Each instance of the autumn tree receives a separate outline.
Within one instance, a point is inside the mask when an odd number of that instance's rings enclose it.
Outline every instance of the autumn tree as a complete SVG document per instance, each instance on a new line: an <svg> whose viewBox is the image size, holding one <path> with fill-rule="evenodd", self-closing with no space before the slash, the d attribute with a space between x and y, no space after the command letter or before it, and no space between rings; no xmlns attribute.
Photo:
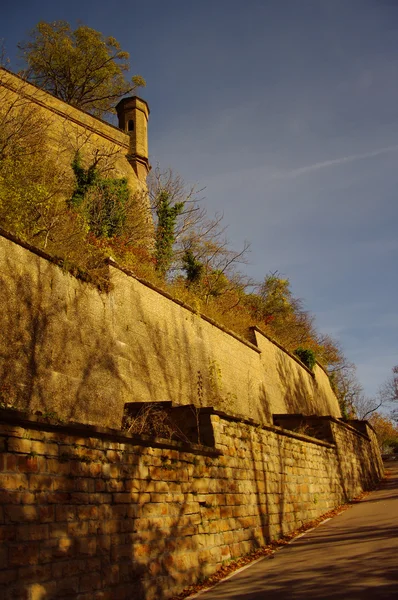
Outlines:
<svg viewBox="0 0 398 600"><path fill-rule="evenodd" d="M196 185L189 186L180 175L170 168L162 169L157 165L150 173L147 182L150 204L155 224L155 229L159 229L159 215L164 209L166 197L167 201L168 210L174 211L173 207L179 206L173 227L173 235L172 254L168 268L174 272L180 269L183 256L185 252L185 248L182 242L184 236L197 227L203 220L206 216L206 211L200 205L202 189L199 189Z"/></svg>
<svg viewBox="0 0 398 600"><path fill-rule="evenodd" d="M392 374L388 380L382 385L380 392L386 403L390 403L398 401L398 365L392 368Z"/></svg>
<svg viewBox="0 0 398 600"><path fill-rule="evenodd" d="M335 342L335 352L331 353L329 348L328 355L329 357L326 363L331 386L337 397L343 417L348 418L362 418L358 415L362 414L362 407L364 396L363 388L358 379L356 371L356 366L346 358L339 345Z"/></svg>
<svg viewBox="0 0 398 600"><path fill-rule="evenodd" d="M377 412L375 412L370 416L369 421L375 430L380 449L383 452L387 452L398 447L398 429L397 427L390 418Z"/></svg>
<svg viewBox="0 0 398 600"><path fill-rule="evenodd" d="M237 267L246 261L249 244L244 242L242 249L236 251L229 246L222 214L210 218L201 203L203 189L187 185L181 176L170 169L161 170L157 165L148 178L149 195L155 223L155 255L157 270L174 282L176 292L185 299L192 302L197 306L205 305L208 311L210 304L217 303L218 313L215 317L226 313L239 304L250 279L239 272ZM186 298L182 290L184 286L194 294L195 298Z"/></svg>
<svg viewBox="0 0 398 600"><path fill-rule="evenodd" d="M277 271L267 275L262 283L257 287L256 292L248 297L247 304L257 322L289 350L294 351L299 347L306 348L317 351L316 332L314 327L313 318L308 312L304 310L302 301L293 295L289 279L281 277Z"/></svg>
<svg viewBox="0 0 398 600"><path fill-rule="evenodd" d="M373 414L376 414L377 412L385 403L382 397L378 393L373 397L367 396L362 392L355 398L351 405L355 417L362 420L370 420Z"/></svg>
<svg viewBox="0 0 398 600"><path fill-rule="evenodd" d="M145 86L144 78L135 75L129 82L124 75L129 69L129 53L122 50L117 40L112 37L106 37L101 33L83 24L73 31L69 23L60 20L52 23L40 21L30 33L29 39L18 45L27 66L21 73L24 78L66 102L98 117L114 112L114 106L121 97L132 92L139 86Z"/></svg>
<svg viewBox="0 0 398 600"><path fill-rule="evenodd" d="M36 105L26 97L25 91L26 83L21 81L16 95L11 95L3 81L2 75L0 72L0 161L21 159L38 154L42 151L47 137L47 132L50 125L50 119L44 113L39 111Z"/></svg>
<svg viewBox="0 0 398 600"><path fill-rule="evenodd" d="M380 388L379 392L379 396L383 404L389 406L392 410L391 416L398 424L398 408L396 408L398 401L398 364L392 368L392 374L387 380Z"/></svg>
<svg viewBox="0 0 398 600"><path fill-rule="evenodd" d="M69 192L70 179L57 158L55 151L49 152L48 130L51 124L50 118L38 109L37 105L26 97L24 90L26 84L22 81L17 95L10 94L7 88L3 85L0 77L0 226L9 231L43 247L47 246L52 231L58 226L66 207L62 206L64 194Z"/></svg>
<svg viewBox="0 0 398 600"><path fill-rule="evenodd" d="M232 248L226 235L226 228L223 224L223 215L215 215L214 219L205 216L191 228L185 231L179 241L182 251L182 269L185 273L188 286L194 284L196 293L207 305L213 300L218 299L223 312L230 310L242 302L246 290L253 282L239 270L240 265L247 263L247 257L250 246L248 242L244 242L242 248L236 250Z"/></svg>

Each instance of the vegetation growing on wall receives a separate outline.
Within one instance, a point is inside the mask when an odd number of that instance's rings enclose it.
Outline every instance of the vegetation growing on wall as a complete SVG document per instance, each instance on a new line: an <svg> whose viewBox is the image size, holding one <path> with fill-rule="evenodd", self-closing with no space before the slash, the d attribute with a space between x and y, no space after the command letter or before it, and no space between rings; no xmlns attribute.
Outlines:
<svg viewBox="0 0 398 600"><path fill-rule="evenodd" d="M111 238L122 235L126 219L126 209L130 198L130 194L126 178L108 178L102 177L95 162L85 168L82 164L81 154L77 152L72 163L72 167L75 177L75 188L69 202L70 206L82 215L90 232L97 238Z"/></svg>
<svg viewBox="0 0 398 600"><path fill-rule="evenodd" d="M104 156L88 154L83 143L68 169L56 156L65 149L50 147L42 114L22 97L13 107L0 103L0 225L37 246L60 258L71 271L88 272L101 288L108 287L104 259L110 256L139 275L165 288L175 296L245 337L252 338L250 328L255 324L293 353L298 346L306 353L315 354L318 361L328 368L335 388L343 407L350 406L349 394L355 389L356 382L353 369L334 340L316 331L313 317L304 309L302 301L293 295L289 280L274 272L266 276L262 283L252 282L239 268L247 262L248 244L237 250L230 248L221 216L209 217L200 205L200 190L186 187L182 179L168 170L154 169L149 185L149 193L155 218L155 238L153 247L142 245L140 206L143 198L129 194L126 180L115 176L111 166L115 158L110 151L104 170ZM41 61L47 51L51 52L57 68L71 60L70 56L60 54L65 45L71 48L80 62L89 39L93 41L92 61L105 52L110 64L123 58L123 53L114 39L105 40L96 31L82 27L73 32L68 24L58 23L51 25L42 23L37 26L30 42L22 45L29 66L25 74L31 80L64 99L95 114L102 114L107 108L90 95L79 98L78 89L71 98L52 88L51 75L41 71ZM119 82L106 98L110 102L119 94L123 69L120 65L106 84ZM75 68L82 69L83 62Z"/></svg>
<svg viewBox="0 0 398 600"><path fill-rule="evenodd" d="M300 359L302 363L308 367L312 371L316 364L316 355L314 351L312 350L299 347L294 352L296 356Z"/></svg>

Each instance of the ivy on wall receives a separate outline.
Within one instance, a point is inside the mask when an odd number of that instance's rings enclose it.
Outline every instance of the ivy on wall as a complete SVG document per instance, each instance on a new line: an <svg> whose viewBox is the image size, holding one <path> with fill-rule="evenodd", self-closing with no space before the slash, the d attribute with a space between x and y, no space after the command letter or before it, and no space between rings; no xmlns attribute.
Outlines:
<svg viewBox="0 0 398 600"><path fill-rule="evenodd" d="M82 160L79 152L77 152L72 163L72 167L75 177L75 189L68 204L84 216L89 231L99 238L111 238L122 233L126 218L126 207L130 194L126 178L103 178L95 163L86 168L82 164Z"/></svg>

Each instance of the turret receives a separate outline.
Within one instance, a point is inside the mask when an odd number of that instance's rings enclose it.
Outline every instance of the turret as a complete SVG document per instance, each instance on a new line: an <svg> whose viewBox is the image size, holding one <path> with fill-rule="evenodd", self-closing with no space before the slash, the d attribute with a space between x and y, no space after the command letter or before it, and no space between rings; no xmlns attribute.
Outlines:
<svg viewBox="0 0 398 600"><path fill-rule="evenodd" d="M126 132L130 138L129 152L127 158L134 170L139 180L145 182L150 169L148 158L148 147L147 126L149 115L149 108L146 102L137 96L123 98L116 107L119 123L119 128Z"/></svg>

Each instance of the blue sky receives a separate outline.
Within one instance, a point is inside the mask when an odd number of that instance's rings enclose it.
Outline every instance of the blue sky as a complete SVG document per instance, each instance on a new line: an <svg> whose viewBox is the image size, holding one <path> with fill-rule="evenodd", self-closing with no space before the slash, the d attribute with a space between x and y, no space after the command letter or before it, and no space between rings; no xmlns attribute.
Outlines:
<svg viewBox="0 0 398 600"><path fill-rule="evenodd" d="M75 26L80 21L118 40L131 56L132 74L138 73L147 79L147 87L141 94L151 105L149 137L151 161L178 171L187 182L205 186L206 204L210 213L223 212L232 246L240 247L245 239L251 242L249 274L260 281L268 272L277 270L291 280L293 293L304 300L306 308L316 315L318 329L339 339L348 358L357 364L359 378L369 395L374 394L398 362L397 341L398 327L396 266L398 262L397 220L398 214L398 0L218 0L120 0L112 5L102 0L21 0L2 11L1 32L13 70L19 70L15 46L39 20L66 20Z"/></svg>

